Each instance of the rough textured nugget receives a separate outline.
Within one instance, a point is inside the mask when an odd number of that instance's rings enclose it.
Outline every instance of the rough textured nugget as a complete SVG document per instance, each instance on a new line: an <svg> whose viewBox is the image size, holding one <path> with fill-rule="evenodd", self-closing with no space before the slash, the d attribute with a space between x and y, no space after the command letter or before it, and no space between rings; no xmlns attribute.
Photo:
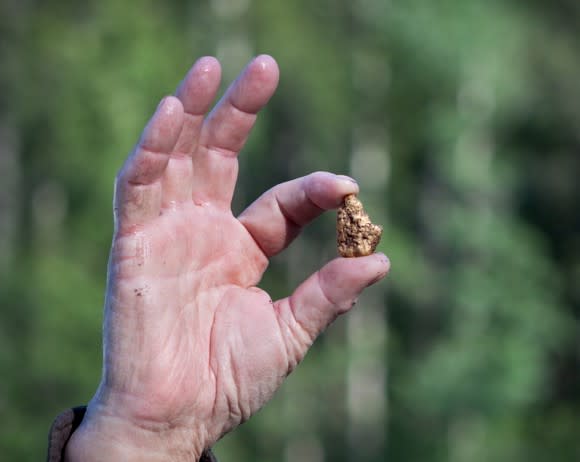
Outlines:
<svg viewBox="0 0 580 462"><path fill-rule="evenodd" d="M337 216L337 245L339 254L344 257L357 257L370 255L374 252L380 240L382 233L382 227L372 223L362 204L354 194L345 196L342 206L338 209Z"/></svg>

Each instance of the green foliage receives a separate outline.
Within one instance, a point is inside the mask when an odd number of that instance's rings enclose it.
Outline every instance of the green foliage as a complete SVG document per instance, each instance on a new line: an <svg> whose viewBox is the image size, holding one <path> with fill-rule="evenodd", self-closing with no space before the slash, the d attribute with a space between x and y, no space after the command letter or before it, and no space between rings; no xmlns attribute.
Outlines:
<svg viewBox="0 0 580 462"><path fill-rule="evenodd" d="M42 460L49 422L62 408L87 402L99 382L101 309L111 225L111 195L114 176L161 96L171 93L196 57L213 53L223 60L225 78L232 78L251 55L266 52L279 59L281 85L241 156L241 181L234 205L238 211L273 184L320 169L355 175L372 216L387 225L380 249L392 258L393 268L389 279L362 296L355 311L327 331L270 405L216 447L221 460L346 460L515 461L574 460L580 458L580 358L577 345L580 298L579 146L580 112L579 9L572 0L514 2L445 0L441 2L361 0L352 2L263 0L139 2L57 0L35 4L10 1L0 5L0 263L0 415L1 460ZM274 259L262 285L279 298L335 253L332 215L313 223L285 255Z"/></svg>

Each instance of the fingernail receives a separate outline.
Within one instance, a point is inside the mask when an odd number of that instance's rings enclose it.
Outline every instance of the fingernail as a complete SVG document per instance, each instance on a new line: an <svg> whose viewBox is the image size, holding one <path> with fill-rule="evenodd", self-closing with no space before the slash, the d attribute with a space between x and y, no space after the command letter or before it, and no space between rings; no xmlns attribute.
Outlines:
<svg viewBox="0 0 580 462"><path fill-rule="evenodd" d="M375 278L374 278L367 284L367 288L368 287L376 283L382 279L386 276L391 265L390 266L390 262L389 258L382 252L378 252L374 255L376 255L382 263L388 266L388 267L387 271L381 271L376 274Z"/></svg>
<svg viewBox="0 0 580 462"><path fill-rule="evenodd" d="M387 263L391 260L382 252L377 252L376 255L380 257L383 262Z"/></svg>
<svg viewBox="0 0 580 462"><path fill-rule="evenodd" d="M160 109L167 98L168 97L163 97L158 104L158 105L155 112L159 111L159 109Z"/></svg>
<svg viewBox="0 0 580 462"><path fill-rule="evenodd" d="M390 259L385 254L381 252L377 252L377 256L379 256L380 261L386 265L389 265L389 269L391 265Z"/></svg>
<svg viewBox="0 0 580 462"><path fill-rule="evenodd" d="M348 176L344 175L336 175L337 178L348 182L353 183L358 185L357 181L354 179Z"/></svg>

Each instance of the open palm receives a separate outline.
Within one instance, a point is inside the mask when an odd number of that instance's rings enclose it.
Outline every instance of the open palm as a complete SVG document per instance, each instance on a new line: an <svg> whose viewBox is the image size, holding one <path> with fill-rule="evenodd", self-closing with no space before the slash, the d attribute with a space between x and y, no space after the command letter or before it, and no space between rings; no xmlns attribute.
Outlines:
<svg viewBox="0 0 580 462"><path fill-rule="evenodd" d="M265 403L305 354L316 337L336 316L350 309L361 290L386 275L389 261L381 254L355 259L336 258L305 281L290 297L273 302L267 293L257 287L270 257L284 249L299 232L300 228L325 210L337 207L345 195L359 191L355 182L347 177L320 172L273 187L238 217L234 217L230 207L238 172L237 155L242 148L260 110L272 96L278 81L278 67L270 56L260 56L251 61L209 115L205 117L220 83L220 66L214 58L202 58L194 65L173 96L164 98L118 176L115 197L115 234L111 253L104 327L104 369L102 382L89 407L84 430L90 434L114 432L121 445L146 450L152 461L156 455L173 454L176 460L192 460L224 434L248 418ZM118 446L115 453L130 459Z"/></svg>

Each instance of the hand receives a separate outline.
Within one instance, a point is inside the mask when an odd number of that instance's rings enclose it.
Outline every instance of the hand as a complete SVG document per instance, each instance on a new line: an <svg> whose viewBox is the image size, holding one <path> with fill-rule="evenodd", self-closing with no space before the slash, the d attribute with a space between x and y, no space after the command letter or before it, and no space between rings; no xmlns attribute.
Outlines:
<svg viewBox="0 0 580 462"><path fill-rule="evenodd" d="M89 405L83 424L73 435L67 447L67 460L165 460L197 460L202 451L249 417L268 401L286 376L297 366L318 334L339 315L349 310L362 290L383 277L389 269L388 259L382 254L350 259L336 258L306 280L290 297L273 302L267 293L256 287L271 257L286 248L303 226L327 209L336 208L346 194L358 192L358 186L351 178L320 172L272 187L236 219L230 207L238 172L238 157L259 112L272 95L278 83L278 67L270 56L260 56L252 60L209 115L205 117L220 83L220 66L214 58L202 58L194 65L174 95L163 99L117 178L115 196L115 230L109 264L104 326L104 366L101 384Z"/></svg>

